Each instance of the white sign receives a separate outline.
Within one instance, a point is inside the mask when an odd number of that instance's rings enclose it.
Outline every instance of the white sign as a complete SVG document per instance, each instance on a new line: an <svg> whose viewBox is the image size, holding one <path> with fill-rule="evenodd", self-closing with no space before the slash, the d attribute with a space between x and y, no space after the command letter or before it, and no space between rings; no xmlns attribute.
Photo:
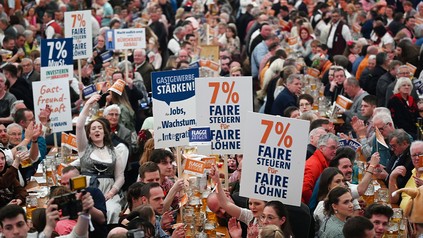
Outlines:
<svg viewBox="0 0 423 238"><path fill-rule="evenodd" d="M77 11L65 12L64 19L65 27L64 31L65 37L69 38L73 38L73 59L80 59L87 58L91 57L93 52L92 37L91 11L92 10L85 10L83 11Z"/></svg>
<svg viewBox="0 0 423 238"><path fill-rule="evenodd" d="M241 176L241 180L240 195L246 197L268 201L277 200L290 205L299 206L301 201L305 162L308 135L309 121L295 119L250 112L248 112L247 117L245 121L243 130L248 131L248 135L242 138L244 146L243 173L249 176Z"/></svg>
<svg viewBox="0 0 423 238"><path fill-rule="evenodd" d="M220 78L196 78L195 83L197 114L197 126L209 126L211 130L211 149L213 153L228 154L244 153L241 138L248 133L242 130L242 126L246 117L246 113L253 110L252 85L252 77L224 77Z"/></svg>
<svg viewBox="0 0 423 238"><path fill-rule="evenodd" d="M199 76L199 72L198 67L194 69L190 69L154 72L152 74L152 87L154 123L154 134L155 148L163 148L175 146L183 146L189 144L189 128L196 125L195 100L195 83L194 79Z"/></svg>
<svg viewBox="0 0 423 238"><path fill-rule="evenodd" d="M106 33L107 37L106 38L107 40L106 45L107 49L115 49L119 50L126 49L137 49L146 48L146 43L145 28L131 28L129 29L117 29L111 30Z"/></svg>
<svg viewBox="0 0 423 238"><path fill-rule="evenodd" d="M56 80L42 81L32 83L33 90L34 104L34 114L39 116L41 109L45 109L48 105L52 111L50 117L50 125L53 132L57 132L68 131L72 130L72 110L70 102L70 98L69 85L68 79L60 79ZM37 123L39 123L38 117L36 117Z"/></svg>

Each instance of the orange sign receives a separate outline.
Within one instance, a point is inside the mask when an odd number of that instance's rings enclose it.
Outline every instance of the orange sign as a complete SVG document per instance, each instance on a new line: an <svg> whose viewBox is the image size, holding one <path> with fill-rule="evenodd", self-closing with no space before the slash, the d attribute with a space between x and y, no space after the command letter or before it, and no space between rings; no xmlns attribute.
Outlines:
<svg viewBox="0 0 423 238"><path fill-rule="evenodd" d="M406 63L406 66L410 69L411 73L411 75L414 75L416 71L417 68L413 65L409 63Z"/></svg>
<svg viewBox="0 0 423 238"><path fill-rule="evenodd" d="M70 133L68 136L67 141L66 143L68 147L74 150L77 150L76 136L75 135Z"/></svg>
<svg viewBox="0 0 423 238"><path fill-rule="evenodd" d="M343 109L348 110L350 109L353 103L351 100L341 95L338 95L337 99L336 100L336 105Z"/></svg>
<svg viewBox="0 0 423 238"><path fill-rule="evenodd" d="M120 79L118 79L112 86L109 90L114 92L118 94L118 95L122 95L124 89L126 84L124 80Z"/></svg>
<svg viewBox="0 0 423 238"><path fill-rule="evenodd" d="M186 159L185 163L184 172L188 174L198 175L202 175L204 173L205 167L205 162L201 161L194 160L190 159Z"/></svg>
<svg viewBox="0 0 423 238"><path fill-rule="evenodd" d="M204 157L206 158L202 158L201 161L203 161L205 164L205 169L211 169L213 164L217 163L216 162L216 158L214 157Z"/></svg>
<svg viewBox="0 0 423 238"><path fill-rule="evenodd" d="M69 135L66 133L62 132L61 137L61 144L63 145L67 144L67 142Z"/></svg>
<svg viewBox="0 0 423 238"><path fill-rule="evenodd" d="M307 72L306 73L311 76L315 78L318 78L319 74L320 76L320 71L317 69L308 67L307 70Z"/></svg>

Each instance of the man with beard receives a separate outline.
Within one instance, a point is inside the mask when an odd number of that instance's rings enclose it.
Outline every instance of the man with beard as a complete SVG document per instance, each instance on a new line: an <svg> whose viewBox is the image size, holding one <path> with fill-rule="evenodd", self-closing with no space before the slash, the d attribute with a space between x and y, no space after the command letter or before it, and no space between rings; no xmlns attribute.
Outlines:
<svg viewBox="0 0 423 238"><path fill-rule="evenodd" d="M369 162L369 166L364 173L361 182L357 185L351 183L352 179L353 171L353 165L355 157L355 152L351 148L347 147L340 147L336 152L336 156L329 162L329 167L333 167L337 168L341 171L344 176L344 180L348 186L351 191L352 196L355 200L354 204L358 209L358 203L356 199L363 195L368 187L372 180L372 176L379 165L380 158L379 153L374 153L371 158ZM315 186L312 196L309 203L310 210L314 210L317 205L317 197L319 190L319 186ZM316 184L320 184L320 177L316 182Z"/></svg>

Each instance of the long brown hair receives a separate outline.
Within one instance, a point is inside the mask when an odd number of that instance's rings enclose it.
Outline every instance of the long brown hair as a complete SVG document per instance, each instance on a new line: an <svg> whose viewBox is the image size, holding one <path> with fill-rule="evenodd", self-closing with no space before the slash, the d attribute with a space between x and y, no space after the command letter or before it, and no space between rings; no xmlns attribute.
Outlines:
<svg viewBox="0 0 423 238"><path fill-rule="evenodd" d="M140 165L144 164L145 162L149 161L150 156L154 149L154 140L155 139L151 138L147 140L147 141L144 145L144 149L142 154L140 158Z"/></svg>
<svg viewBox="0 0 423 238"><path fill-rule="evenodd" d="M90 137L89 137L91 125L95 122L99 122L103 127L104 135L103 141L104 145L109 147L112 149L114 148L113 145L110 132L109 127L104 121L100 119L96 119L89 122L86 126L85 130L87 139L90 144L94 144L93 143Z"/></svg>

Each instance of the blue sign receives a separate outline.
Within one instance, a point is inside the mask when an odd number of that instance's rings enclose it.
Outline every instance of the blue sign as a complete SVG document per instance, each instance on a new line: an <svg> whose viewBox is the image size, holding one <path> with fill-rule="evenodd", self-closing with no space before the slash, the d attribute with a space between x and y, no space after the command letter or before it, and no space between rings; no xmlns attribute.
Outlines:
<svg viewBox="0 0 423 238"><path fill-rule="evenodd" d="M192 143L206 143L211 141L211 132L210 127L194 127L189 130L189 142Z"/></svg>
<svg viewBox="0 0 423 238"><path fill-rule="evenodd" d="M190 98L195 95L195 83L194 79L199 77L199 68L190 68L192 69L175 70L159 72L152 72L152 90L153 98L157 100L166 102L169 106L171 102L175 102L185 100Z"/></svg>
<svg viewBox="0 0 423 238"><path fill-rule="evenodd" d="M41 67L54 67L68 65L73 65L73 38L62 38L60 39L41 39Z"/></svg>
<svg viewBox="0 0 423 238"><path fill-rule="evenodd" d="M84 98L86 99L90 97L96 93L97 91L96 86L93 84L90 85L86 87L82 90Z"/></svg>
<svg viewBox="0 0 423 238"><path fill-rule="evenodd" d="M339 146L347 146L355 150L357 150L360 146L361 148L361 144L358 142L354 140L349 140L343 139L339 141Z"/></svg>

